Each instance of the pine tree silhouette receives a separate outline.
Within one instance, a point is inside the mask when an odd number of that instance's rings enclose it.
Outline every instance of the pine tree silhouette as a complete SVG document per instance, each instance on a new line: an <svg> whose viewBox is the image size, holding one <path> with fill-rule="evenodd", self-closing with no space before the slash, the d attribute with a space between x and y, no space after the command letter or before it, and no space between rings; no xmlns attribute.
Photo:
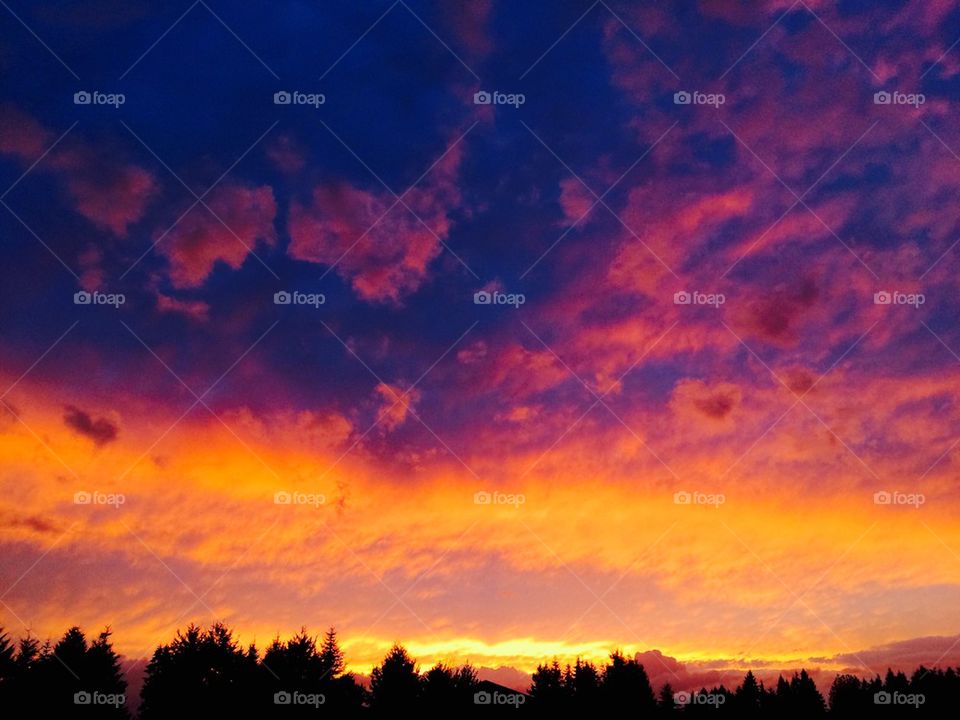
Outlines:
<svg viewBox="0 0 960 720"><path fill-rule="evenodd" d="M652 687L643 666L632 659L627 660L619 650L610 655L610 661L603 671L601 687L601 706L608 712L618 712L618 709L629 708L631 713L643 717L653 715L656 708L656 701Z"/></svg>
<svg viewBox="0 0 960 720"><path fill-rule="evenodd" d="M587 712L599 706L600 698L600 674L594 664L583 660L578 657L574 666L565 679L565 686L568 697L572 702L572 707L581 712Z"/></svg>
<svg viewBox="0 0 960 720"><path fill-rule="evenodd" d="M384 659L381 665L372 670L370 679L371 689L370 703L372 708L379 711L397 712L415 708L420 698L420 685L419 670L415 661L402 646L395 644Z"/></svg>
<svg viewBox="0 0 960 720"><path fill-rule="evenodd" d="M568 696L564 684L563 673L558 662L555 658L550 664L539 665L533 675L529 693L534 707L541 711L556 711L565 706Z"/></svg>
<svg viewBox="0 0 960 720"><path fill-rule="evenodd" d="M770 718L953 717L960 692L959 669L917 667L910 675L889 669L883 677L860 678L849 674L837 674L828 692L829 708L806 669L795 672L791 678L778 677L775 687L767 688L750 670L732 692L723 686L675 695L669 682L655 694L643 666L616 650L602 669L580 658L562 668L556 659L537 666L524 704L493 707L477 698L508 689L479 679L471 665L456 667L439 662L421 675L415 659L398 643L371 672L369 693L349 673L333 627L327 631L320 643L303 628L285 642L276 637L261 657L253 644L243 648L226 625L217 622L206 630L194 625L177 632L172 642L157 647L149 664L141 692L140 718L215 717L319 717L318 712L333 717L380 716L419 711L429 716L442 713L459 717L576 714L588 717L733 718ZM40 642L29 634L16 642L0 627L0 717L129 718L123 702L93 702L91 697L122 699L126 685L109 627L89 642L79 627L71 627L56 643ZM275 694L297 692L301 700L322 697L322 702L293 702Z"/></svg>
<svg viewBox="0 0 960 720"><path fill-rule="evenodd" d="M458 709L462 712L473 705L473 696L477 683L475 671L469 665L462 668L452 668L440 662L421 676L421 694L422 706L429 710L451 710Z"/></svg>
<svg viewBox="0 0 960 720"><path fill-rule="evenodd" d="M83 632L77 627L71 627L54 646L48 642L41 646L32 637L22 640L12 667L13 706L21 711L33 710L23 715L34 715L39 705L55 716L83 718L128 718L125 693L126 683L121 671L119 660L111 645L109 629L105 630L89 645Z"/></svg>
<svg viewBox="0 0 960 720"><path fill-rule="evenodd" d="M207 632L192 624L183 633L179 632L171 644L158 647L148 665L141 695L142 701L140 712L142 718L169 718L188 711L200 714L228 715L241 712L259 704L256 691L258 671L256 647L250 646L245 652L232 637L232 633L223 623L215 623Z"/></svg>

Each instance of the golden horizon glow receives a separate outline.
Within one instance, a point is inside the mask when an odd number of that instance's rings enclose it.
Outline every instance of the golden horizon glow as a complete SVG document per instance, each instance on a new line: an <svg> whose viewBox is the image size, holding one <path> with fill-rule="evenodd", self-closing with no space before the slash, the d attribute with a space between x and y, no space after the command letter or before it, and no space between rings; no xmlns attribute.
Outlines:
<svg viewBox="0 0 960 720"><path fill-rule="evenodd" d="M300 628L339 627L352 669L366 673L395 641L403 643L425 665L441 660L529 671L552 656L570 662L578 656L600 662L617 648L639 653L654 648L682 662L780 665L848 654L886 642L932 634L929 619L905 613L877 616L869 633L841 599L887 583L904 596L957 581L958 570L930 551L942 542L960 544L960 530L946 511L931 503L920 510L875 506L868 486L852 498L847 488L826 500L827 488L814 498L775 485L759 493L728 482L724 503L714 507L675 504L673 492L694 489L658 481L641 487L611 478L595 481L587 498L574 481L579 469L571 462L568 481L555 474L549 482L532 472L512 486L483 485L453 465L411 483L383 482L382 469L369 459L339 459L349 426L343 418L281 415L259 422L246 409L222 415L227 425L199 412L179 422L126 405L119 439L100 448L62 425L62 401L51 402L41 387L25 382L16 389L13 405L27 409L0 434L0 463L25 481L5 497L5 513L44 519L43 524L21 523L14 533L19 541L45 553L46 571L69 574L101 557L116 565L115 575L96 576L105 589L83 588L70 604L56 594L34 600L25 612L35 634L56 636L68 624L114 627L117 649L131 657L144 656L190 622L226 621L243 637L262 643ZM124 495L121 506L76 506L72 494L82 491ZM524 495L523 504L477 505L476 490ZM474 617L456 609L459 602L482 603L483 594L505 611ZM503 458L506 470L520 477L529 458ZM276 505L276 492L298 493L303 505ZM550 589L563 581L570 602L559 602ZM817 665L840 670L847 661ZM120 593L103 592L118 581Z"/></svg>

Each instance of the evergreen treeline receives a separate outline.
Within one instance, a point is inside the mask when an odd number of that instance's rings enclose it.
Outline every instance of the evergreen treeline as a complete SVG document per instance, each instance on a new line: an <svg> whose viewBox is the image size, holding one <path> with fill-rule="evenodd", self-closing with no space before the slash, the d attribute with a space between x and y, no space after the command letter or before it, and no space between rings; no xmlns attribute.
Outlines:
<svg viewBox="0 0 960 720"><path fill-rule="evenodd" d="M525 694L479 679L471 665L454 668L440 663L423 672L404 648L396 644L371 674L368 690L346 671L344 657L332 628L321 638L310 637L304 629L285 642L277 638L261 653L254 645L242 647L229 628L219 622L206 630L192 625L155 651L146 669L138 717L148 720L160 718L240 716L317 717L326 712L337 717L441 709L477 717L492 714L625 713L633 717L782 718L838 717L947 717L960 693L960 670L919 668L909 677L888 670L885 678L862 679L851 675L837 675L825 700L805 670L768 688L750 672L731 690L722 685L693 692L675 692L668 683L655 693L644 666L616 651L602 667L580 659L564 668L556 660L538 667ZM125 698L126 682L108 628L91 641L75 626L54 644L27 637L15 642L0 628L0 717L22 717L131 718Z"/></svg>

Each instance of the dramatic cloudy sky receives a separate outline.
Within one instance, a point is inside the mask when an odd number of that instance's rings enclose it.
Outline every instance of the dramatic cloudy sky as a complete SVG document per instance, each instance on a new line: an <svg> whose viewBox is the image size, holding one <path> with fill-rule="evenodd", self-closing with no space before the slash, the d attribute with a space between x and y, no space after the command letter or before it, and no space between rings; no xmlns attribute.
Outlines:
<svg viewBox="0 0 960 720"><path fill-rule="evenodd" d="M109 623L122 653L139 658L188 623L225 619L248 641L336 625L353 669L364 672L398 639L426 664L441 659L527 671L544 657L602 656L616 647L645 655L660 681L742 667L865 671L890 664L960 662L960 575L958 243L960 12L957 2L620 2L223 2L7 2L0 11L0 190L0 483L0 622L13 634L56 635L73 622L93 631ZM323 95L323 104L274 104L279 91ZM523 104L474 104L479 91L523 95ZM275 304L279 291L323 295L323 304ZM74 103L82 91L123 95L122 105ZM474 303L479 291L524 296L522 305ZM124 296L122 305L74 303L80 291Z"/></svg>

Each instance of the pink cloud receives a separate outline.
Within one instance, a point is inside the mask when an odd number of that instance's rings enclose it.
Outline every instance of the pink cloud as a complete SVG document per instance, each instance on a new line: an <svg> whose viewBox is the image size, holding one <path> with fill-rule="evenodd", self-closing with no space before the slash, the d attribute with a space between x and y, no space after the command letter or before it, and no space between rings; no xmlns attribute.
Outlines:
<svg viewBox="0 0 960 720"><path fill-rule="evenodd" d="M545 349L528 349L520 344L512 343L499 349L493 357L489 357L481 366L485 374L481 387L498 388L509 400L520 400L542 392L572 378L569 372L558 361L552 353Z"/></svg>
<svg viewBox="0 0 960 720"><path fill-rule="evenodd" d="M560 183L561 192L560 203L567 224L575 223L590 210L596 200L578 179L572 177L563 179Z"/></svg>
<svg viewBox="0 0 960 720"><path fill-rule="evenodd" d="M682 423L689 421L701 422L705 419L717 426L724 426L728 429L733 429L736 412L742 400L742 391L737 385L730 383L708 384L700 380L686 379L676 383L670 404Z"/></svg>
<svg viewBox="0 0 960 720"><path fill-rule="evenodd" d="M157 246L167 258L170 264L170 278L175 288L189 288L201 286L220 261L234 270L239 269L260 240L271 247L276 241L274 225L276 204L271 187L248 187L232 184L219 187L205 201L210 210L198 204Z"/></svg>
<svg viewBox="0 0 960 720"><path fill-rule="evenodd" d="M457 360L461 363L468 365L482 361L486 357L488 348L486 342L479 340L468 345L457 352Z"/></svg>
<svg viewBox="0 0 960 720"><path fill-rule="evenodd" d="M526 692L530 689L531 679L530 674L521 671L509 666L500 666L495 668L482 666L477 668L478 679L490 681L522 692Z"/></svg>
<svg viewBox="0 0 960 720"><path fill-rule="evenodd" d="M97 226L109 230L119 237L125 237L129 227L143 216L147 204L158 190L156 179L151 173L136 165L116 165L99 157L99 153L84 148L53 155L52 163L67 173L67 189L73 200L77 212Z"/></svg>
<svg viewBox="0 0 960 720"><path fill-rule="evenodd" d="M380 398L382 403L377 412L377 420L380 426L389 432L395 429L404 423L413 407L420 399L420 392L414 389L404 390L398 386L385 383L379 383L374 390Z"/></svg>
<svg viewBox="0 0 960 720"><path fill-rule="evenodd" d="M306 166L306 150L295 140L289 135L280 135L272 140L266 147L266 155L275 166L283 172L292 174L298 172Z"/></svg>
<svg viewBox="0 0 960 720"><path fill-rule="evenodd" d="M160 312L167 313L179 313L194 320L203 321L207 320L210 308L209 304L203 301L178 299L158 292L157 299L157 308Z"/></svg>
<svg viewBox="0 0 960 720"><path fill-rule="evenodd" d="M0 108L0 152L13 155L24 162L32 163L44 153L56 138L32 117L9 105L5 105Z"/></svg>
<svg viewBox="0 0 960 720"><path fill-rule="evenodd" d="M91 245L79 255L79 262L81 270L80 282L80 286L89 292L99 289L104 282L104 273L102 267L102 252L97 246Z"/></svg>
<svg viewBox="0 0 960 720"><path fill-rule="evenodd" d="M779 285L750 301L742 310L742 322L752 335L766 341L784 345L795 344L798 338L798 325L802 323L809 310L820 301L818 282L810 276L788 284Z"/></svg>
<svg viewBox="0 0 960 720"><path fill-rule="evenodd" d="M447 214L460 203L461 197L455 181L461 158L461 147L457 146L448 152L421 183L403 198L406 208L388 193L366 191L343 182L315 186L310 201L292 203L289 220L291 240L289 254L296 259L335 267L338 274L350 283L356 293L365 300L398 303L405 296L417 290L426 280L429 265L442 251L441 241L448 236L451 224Z"/></svg>
<svg viewBox="0 0 960 720"><path fill-rule="evenodd" d="M492 0L457 0L442 4L445 22L454 34L457 45L467 56L470 61L478 62L487 56L494 46L488 31L488 26L492 12L493 6Z"/></svg>
<svg viewBox="0 0 960 720"><path fill-rule="evenodd" d="M865 671L861 663L866 663L875 673L883 673L888 668L908 671L922 664L928 667L960 666L960 636L928 636L894 642L853 653L844 653L822 660L835 663L847 663L855 667L852 672L859 674Z"/></svg>
<svg viewBox="0 0 960 720"><path fill-rule="evenodd" d="M62 176L76 211L99 228L106 229L119 237L124 237L130 225L142 218L148 203L158 193L158 184L152 173L134 164L121 161L115 153L105 151L68 136L36 166L36 171L53 170ZM0 112L0 152L13 155L27 167L40 159L57 138L29 115L7 105Z"/></svg>

